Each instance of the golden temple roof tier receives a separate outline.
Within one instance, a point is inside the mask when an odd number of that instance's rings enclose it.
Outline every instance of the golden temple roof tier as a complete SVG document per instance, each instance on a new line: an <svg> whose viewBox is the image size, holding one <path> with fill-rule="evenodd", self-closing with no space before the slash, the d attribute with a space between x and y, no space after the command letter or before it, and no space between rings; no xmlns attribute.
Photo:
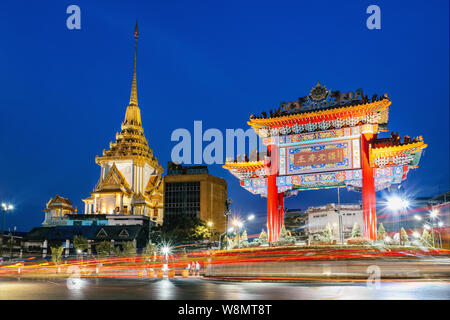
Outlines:
<svg viewBox="0 0 450 320"><path fill-rule="evenodd" d="M95 187L93 192L96 193L122 192L124 193L131 194L132 192L131 188L125 178L122 174L118 169L114 163L113 165L104 179L100 178L100 179Z"/></svg>
<svg viewBox="0 0 450 320"><path fill-rule="evenodd" d="M353 117L357 119L360 118L361 122L383 124L387 124L388 120L388 113L391 102L387 97L380 100L356 105L345 106L341 106L313 111L308 111L290 114L281 115L264 118L251 117L247 123L258 132L261 129L266 129L279 128L285 126L291 127L295 125L304 125L310 123L319 123L323 121L329 122L331 127L335 126L333 122L337 120L344 120Z"/></svg>
<svg viewBox="0 0 450 320"><path fill-rule="evenodd" d="M139 163L147 163L157 170L157 172L162 173L163 169L159 164L151 149L149 147L148 141L144 134L144 130L142 126L141 115L138 105L137 92L136 67L137 61L137 40L139 33L137 23L134 32L135 44L134 61L132 83L129 104L126 109L124 121L121 125L121 132L116 134L116 142L110 142L109 150L103 150L102 156L97 156L95 162L100 165L103 162L114 160L127 160L131 159Z"/></svg>
<svg viewBox="0 0 450 320"><path fill-rule="evenodd" d="M131 104L127 107L126 111L125 118L123 125L131 125L141 127L142 125L141 120L141 116L139 107L136 105L131 105Z"/></svg>

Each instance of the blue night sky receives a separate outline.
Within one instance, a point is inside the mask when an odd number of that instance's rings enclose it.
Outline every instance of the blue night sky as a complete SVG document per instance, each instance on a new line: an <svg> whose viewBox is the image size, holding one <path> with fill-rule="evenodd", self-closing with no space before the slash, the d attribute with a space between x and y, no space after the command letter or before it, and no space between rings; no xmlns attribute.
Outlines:
<svg viewBox="0 0 450 320"><path fill-rule="evenodd" d="M13 203L17 208L7 216L6 226L26 231L43 223L45 203L56 194L68 197L83 212L82 198L88 197L99 177L99 168L94 161L115 137L125 114L130 92L134 40L133 33L135 21L139 19L138 76L138 94L144 128L151 147L165 169L175 142L170 141L171 132L178 127L193 130L193 120L202 120L204 129L248 128L246 122L251 114L277 107L281 101L291 101L308 94L318 80L332 90L350 91L362 87L367 95L388 93L391 100L389 130L414 137L421 134L428 145L418 169L409 173L405 188L415 196L432 195L449 190L449 4L447 0L411 1L244 1L98 1L7 1L0 2L0 31L2 43L0 50L0 169L0 200ZM238 180L218 165L211 165L210 172L227 180L234 213L245 215L253 211L258 217L248 233L259 231L265 222L265 199L252 195L239 187ZM336 201L336 189L304 192L286 201L286 208L301 208ZM81 30L67 30L66 25L66 7L76 3L81 9ZM376 3L381 9L381 30L366 29L366 7ZM342 202L359 201L360 194L343 191Z"/></svg>

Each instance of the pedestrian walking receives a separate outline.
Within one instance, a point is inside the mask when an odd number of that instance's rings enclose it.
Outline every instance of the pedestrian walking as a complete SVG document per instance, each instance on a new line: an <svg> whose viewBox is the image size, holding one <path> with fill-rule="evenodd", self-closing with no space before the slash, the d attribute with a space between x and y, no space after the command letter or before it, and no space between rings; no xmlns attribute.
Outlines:
<svg viewBox="0 0 450 320"><path fill-rule="evenodd" d="M198 276L200 276L200 265L198 261L196 263L195 269L196 268L197 277Z"/></svg>

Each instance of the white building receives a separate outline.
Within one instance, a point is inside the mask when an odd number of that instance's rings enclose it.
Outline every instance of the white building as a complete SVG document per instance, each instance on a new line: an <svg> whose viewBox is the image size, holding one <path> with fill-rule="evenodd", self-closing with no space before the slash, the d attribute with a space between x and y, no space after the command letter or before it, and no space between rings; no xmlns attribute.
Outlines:
<svg viewBox="0 0 450 320"><path fill-rule="evenodd" d="M308 217L308 225L309 239L312 240L314 234L322 233L328 223L330 224L333 234L335 240L339 241L339 216L337 212L338 208L342 217L342 227L344 240L350 238L353 227L356 222L359 225L362 231L363 223L363 216L362 205L358 204L341 204L339 209L336 204L332 203L324 206L311 207L306 210Z"/></svg>

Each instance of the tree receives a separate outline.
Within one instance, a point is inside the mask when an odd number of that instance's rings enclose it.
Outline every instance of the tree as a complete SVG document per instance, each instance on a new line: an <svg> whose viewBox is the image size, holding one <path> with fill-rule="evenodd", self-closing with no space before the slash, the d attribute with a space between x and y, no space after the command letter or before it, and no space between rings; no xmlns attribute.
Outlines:
<svg viewBox="0 0 450 320"><path fill-rule="evenodd" d="M51 247L51 259L54 265L60 264L63 250L64 250L64 247L60 246L56 247Z"/></svg>
<svg viewBox="0 0 450 320"><path fill-rule="evenodd" d="M263 228L259 236L259 242L262 244L267 244L267 234Z"/></svg>
<svg viewBox="0 0 450 320"><path fill-rule="evenodd" d="M82 252L88 249L88 240L85 238L81 236L76 235L73 239L73 244L78 254L78 250L80 250Z"/></svg>
<svg viewBox="0 0 450 320"><path fill-rule="evenodd" d="M229 238L229 237L226 237L226 243L227 249L232 249L234 246L233 241L234 240Z"/></svg>
<svg viewBox="0 0 450 320"><path fill-rule="evenodd" d="M352 238L354 238L361 237L361 233L360 226L355 221L355 223L352 230L352 236L351 234Z"/></svg>
<svg viewBox="0 0 450 320"><path fill-rule="evenodd" d="M105 257L109 255L111 251L112 247L111 243L108 241L103 241L97 245L97 252L100 257Z"/></svg>
<svg viewBox="0 0 450 320"><path fill-rule="evenodd" d="M136 254L136 245L134 241L128 241L123 244L123 254L126 256L135 256Z"/></svg>
<svg viewBox="0 0 450 320"><path fill-rule="evenodd" d="M400 231L400 238L402 242L407 242L409 241L409 237L408 237L407 233L403 227L402 227Z"/></svg>
<svg viewBox="0 0 450 320"><path fill-rule="evenodd" d="M232 248L238 248L240 243L240 234L238 233L237 232L233 240L232 244Z"/></svg>
<svg viewBox="0 0 450 320"><path fill-rule="evenodd" d="M377 235L377 240L384 240L386 236L387 233L386 232L384 227L382 223L380 223L378 228Z"/></svg>
<svg viewBox="0 0 450 320"><path fill-rule="evenodd" d="M148 256L152 256L153 254L156 250L156 245L149 241L146 246L143 250L143 255ZM184 252L186 255L185 248L183 248Z"/></svg>
<svg viewBox="0 0 450 320"><path fill-rule="evenodd" d="M247 232L248 231L244 230L241 236L241 247L247 247L249 243L248 244L248 239Z"/></svg>
<svg viewBox="0 0 450 320"><path fill-rule="evenodd" d="M193 240L205 240L210 239L212 235L210 229L205 225L200 223L193 228L191 238Z"/></svg>
<svg viewBox="0 0 450 320"><path fill-rule="evenodd" d="M424 245L431 246L432 238L431 234L429 233L427 229L424 229L420 240Z"/></svg>
<svg viewBox="0 0 450 320"><path fill-rule="evenodd" d="M155 243L160 243L166 241L176 244L210 239L211 235L211 231L208 227L205 221L185 215L178 216L175 216L170 219L165 220L162 226L155 227L150 234L150 239Z"/></svg>
<svg viewBox="0 0 450 320"><path fill-rule="evenodd" d="M277 242L277 245L283 245L290 244L295 242L295 238L289 234L290 233L286 230L285 225L283 225L280 231L279 238Z"/></svg>
<svg viewBox="0 0 450 320"><path fill-rule="evenodd" d="M114 252L115 256L121 256L122 254L122 252L119 246L115 247L114 248Z"/></svg>
<svg viewBox="0 0 450 320"><path fill-rule="evenodd" d="M327 223L327 225L323 231L320 238L321 238L321 241L326 242L332 242L334 239L331 227L329 223Z"/></svg>

